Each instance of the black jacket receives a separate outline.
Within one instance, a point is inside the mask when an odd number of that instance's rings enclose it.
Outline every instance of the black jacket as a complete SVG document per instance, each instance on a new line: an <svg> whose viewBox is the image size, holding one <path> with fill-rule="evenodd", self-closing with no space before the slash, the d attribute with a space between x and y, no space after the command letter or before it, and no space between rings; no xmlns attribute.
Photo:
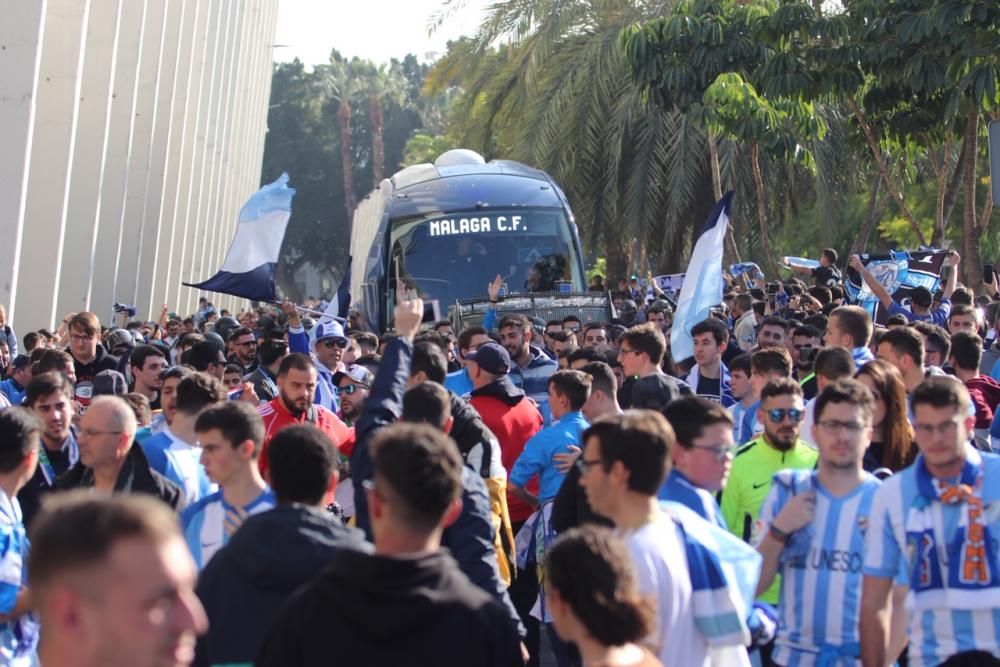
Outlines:
<svg viewBox="0 0 1000 667"><path fill-rule="evenodd" d="M494 435L485 424L477 411L462 398L454 393L449 391L453 424L449 434L455 441L466 463L479 472L483 478L489 478L490 464L493 454L493 448L499 446ZM477 461L469 461L469 453L478 445L482 445L482 455Z"/></svg>
<svg viewBox="0 0 1000 667"><path fill-rule="evenodd" d="M313 583L299 590L286 605L261 648L256 664L260 667L363 665L367 667L432 666L521 667L518 631L506 612L491 597L468 581L450 556L442 551L420 556L397 558L343 551Z"/></svg>
<svg viewBox="0 0 1000 667"><path fill-rule="evenodd" d="M248 518L225 546L220 549L200 573L196 591L206 610L210 623L209 632L199 639L195 666L252 662L263 640L288 597L297 589L310 581L344 550L370 551L371 545L364 541L361 532L344 526L341 521L328 512L300 505L279 507Z"/></svg>
<svg viewBox="0 0 1000 667"><path fill-rule="evenodd" d="M580 468L574 465L567 473L559 490L554 500L551 518L551 525L558 535L573 528L588 524L609 527L615 526L609 519L593 511L586 496L585 492L580 483Z"/></svg>
<svg viewBox="0 0 1000 667"><path fill-rule="evenodd" d="M179 486L151 468L138 442L134 442L131 447L116 481L114 489L117 492L134 493L144 493L155 496L169 505L176 511L180 512L186 504L186 496ZM92 469L79 462L56 479L53 490L58 491L92 487L94 483Z"/></svg>
<svg viewBox="0 0 1000 667"><path fill-rule="evenodd" d="M373 467L369 449L372 438L379 430L397 421L402 412L402 400L409 374L413 345L405 339L395 338L386 346L373 383L356 428L357 440L351 457L352 477L355 493L355 516L357 525L371 540L371 530L366 497L362 482L373 477ZM494 531L488 491L483 481L470 469L463 467L462 486L462 510L457 520L443 532L442 543L451 550L461 569L473 582L500 602L507 610L512 620L519 618L499 574L494 545Z"/></svg>
<svg viewBox="0 0 1000 667"><path fill-rule="evenodd" d="M103 346L99 344L96 349L96 355L93 360L85 364L79 362L73 357L74 368L76 377L75 398L81 401L84 405L88 405L92 396L92 385L94 377L100 372L106 370L119 370L119 358L107 352ZM71 354L71 350L67 347L66 352Z"/></svg>

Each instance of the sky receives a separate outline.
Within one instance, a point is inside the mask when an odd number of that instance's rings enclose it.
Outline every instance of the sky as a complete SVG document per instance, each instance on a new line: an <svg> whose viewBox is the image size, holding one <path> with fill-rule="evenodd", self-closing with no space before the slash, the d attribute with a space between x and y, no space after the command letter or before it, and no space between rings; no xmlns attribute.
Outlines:
<svg viewBox="0 0 1000 667"><path fill-rule="evenodd" d="M469 0L432 35L427 34L429 20L442 6L442 0L280 0L275 45L274 55L275 61L290 61L297 57L307 65L325 63L333 47L349 58L355 56L386 64L392 57L400 58L412 52L422 60L432 61L445 53L447 41L463 34L472 34L482 17L483 9L490 0Z"/></svg>

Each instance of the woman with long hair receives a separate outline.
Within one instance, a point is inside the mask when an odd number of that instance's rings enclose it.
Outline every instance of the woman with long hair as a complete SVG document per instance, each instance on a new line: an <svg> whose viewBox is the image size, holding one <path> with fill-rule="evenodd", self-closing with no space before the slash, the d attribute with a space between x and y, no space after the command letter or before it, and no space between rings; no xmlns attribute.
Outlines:
<svg viewBox="0 0 1000 667"><path fill-rule="evenodd" d="M545 574L546 600L556 633L561 639L575 645L579 651L582 665L589 667L662 667L662 663L646 649L634 643L649 635L655 613L651 602L641 597L635 587L631 561L623 543L606 528L588 526L568 531L551 546L545 556Z"/></svg>
<svg viewBox="0 0 1000 667"><path fill-rule="evenodd" d="M872 441L865 455L864 466L870 473L883 468L894 473L911 464L916 456L912 429L908 418L905 386L898 370L888 362L877 360L866 364L857 371L855 378L870 389L875 399Z"/></svg>

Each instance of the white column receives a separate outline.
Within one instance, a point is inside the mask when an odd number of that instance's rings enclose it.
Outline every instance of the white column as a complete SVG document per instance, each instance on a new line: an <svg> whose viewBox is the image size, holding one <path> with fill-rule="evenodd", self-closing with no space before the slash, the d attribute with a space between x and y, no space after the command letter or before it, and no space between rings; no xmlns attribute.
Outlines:
<svg viewBox="0 0 1000 667"><path fill-rule="evenodd" d="M49 38L43 40L31 158L27 171L27 193L19 261L30 263L31 270L20 271L17 279L18 325L22 330L53 326L55 319L56 295L62 258L70 168L73 161L87 23L90 3L76 0L50 0L45 17L45 32Z"/></svg>
<svg viewBox="0 0 1000 667"><path fill-rule="evenodd" d="M184 5L183 0L176 0L166 5L159 56L153 130L150 142L150 167L146 174L145 194L139 238L131 261L135 268L136 284L131 303L135 303L140 318L153 319L159 315L161 304L151 303L152 284L161 225L160 214L167 171L168 147L173 119L173 106L176 81L175 77L182 16Z"/></svg>
<svg viewBox="0 0 1000 667"><path fill-rule="evenodd" d="M180 162L185 139L186 120L189 108L189 92L193 61L193 46L198 8L198 0L180 0L182 17L178 40L175 46L175 70L173 94L171 100L170 122L163 191L158 219L156 248L149 271L152 283L150 297L151 311L158 315L158 308L164 303L173 308L167 297L169 289L167 284L176 236L176 218L178 194L183 173L189 167Z"/></svg>
<svg viewBox="0 0 1000 667"><path fill-rule="evenodd" d="M47 3L43 0L32 2L17 0L0 0L0 43L3 47L0 51L0 156L0 211L7 212L0 217L0 236L4 241L0 246L0 304L6 305L9 321L15 322L15 287L18 277L27 184L36 111L36 97L41 60ZM24 330L19 324L16 329Z"/></svg>
<svg viewBox="0 0 1000 667"><path fill-rule="evenodd" d="M184 242L180 276L182 281L198 282L212 275L203 273L195 260L200 258L203 241L205 213L203 207L203 196L208 169L206 145L213 106L215 77L218 60L219 42L219 27L223 3L216 0L210 4L206 51L199 103L199 115L193 156L191 164L192 174L191 190L188 201L188 222ZM197 294L193 289L182 286L177 306L185 313L192 313L197 303Z"/></svg>
<svg viewBox="0 0 1000 667"><path fill-rule="evenodd" d="M108 139L100 199L101 207L98 216L97 240L93 247L94 263L90 302L92 310L104 320L110 317L115 287L119 247L123 230L123 219L131 153L134 139L138 75L143 51L147 13L146 0L128 0L122 4L118 39L116 68L113 82Z"/></svg>
<svg viewBox="0 0 1000 667"><path fill-rule="evenodd" d="M205 70L209 37L208 28L211 15L211 0L196 0L195 28L192 43L191 69L187 86L187 98L180 163L181 170L174 212L174 240L171 246L170 260L164 282L167 292L164 300L182 316L190 313L181 299L181 282L191 279L184 268L191 217L190 197L193 190L198 127L202 111L201 106L202 82L206 74Z"/></svg>
<svg viewBox="0 0 1000 667"><path fill-rule="evenodd" d="M153 166L152 148L155 140L158 80L165 11L165 3L153 2L148 5L145 20L144 36L136 89L132 149L129 157L124 210L122 214L122 223L120 241L118 245L113 296L114 300L124 303L132 303L135 297L138 268L136 264L137 248L141 237L143 217L146 205L147 177Z"/></svg>
<svg viewBox="0 0 1000 667"><path fill-rule="evenodd" d="M90 309L91 287L94 268L102 185L105 168L110 118L112 87L116 66L117 44L120 22L122 0L92 0L86 42L74 155L67 210L67 219L56 310L59 316Z"/></svg>

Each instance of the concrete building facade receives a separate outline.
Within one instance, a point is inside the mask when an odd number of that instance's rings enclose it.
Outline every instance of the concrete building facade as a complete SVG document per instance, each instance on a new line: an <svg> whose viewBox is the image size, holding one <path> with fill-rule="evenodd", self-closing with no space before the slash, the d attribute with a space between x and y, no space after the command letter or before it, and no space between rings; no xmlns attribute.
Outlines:
<svg viewBox="0 0 1000 667"><path fill-rule="evenodd" d="M272 67L272 52L279 0L0 0L0 161L0 301L18 332L54 327L70 312L89 310L110 322L113 302L136 305L139 318L156 320L164 303L182 315L194 312L200 293L180 284L208 278L220 266L236 227L240 206L259 186ZM204 294L218 307L239 310L243 300L216 294Z"/></svg>

